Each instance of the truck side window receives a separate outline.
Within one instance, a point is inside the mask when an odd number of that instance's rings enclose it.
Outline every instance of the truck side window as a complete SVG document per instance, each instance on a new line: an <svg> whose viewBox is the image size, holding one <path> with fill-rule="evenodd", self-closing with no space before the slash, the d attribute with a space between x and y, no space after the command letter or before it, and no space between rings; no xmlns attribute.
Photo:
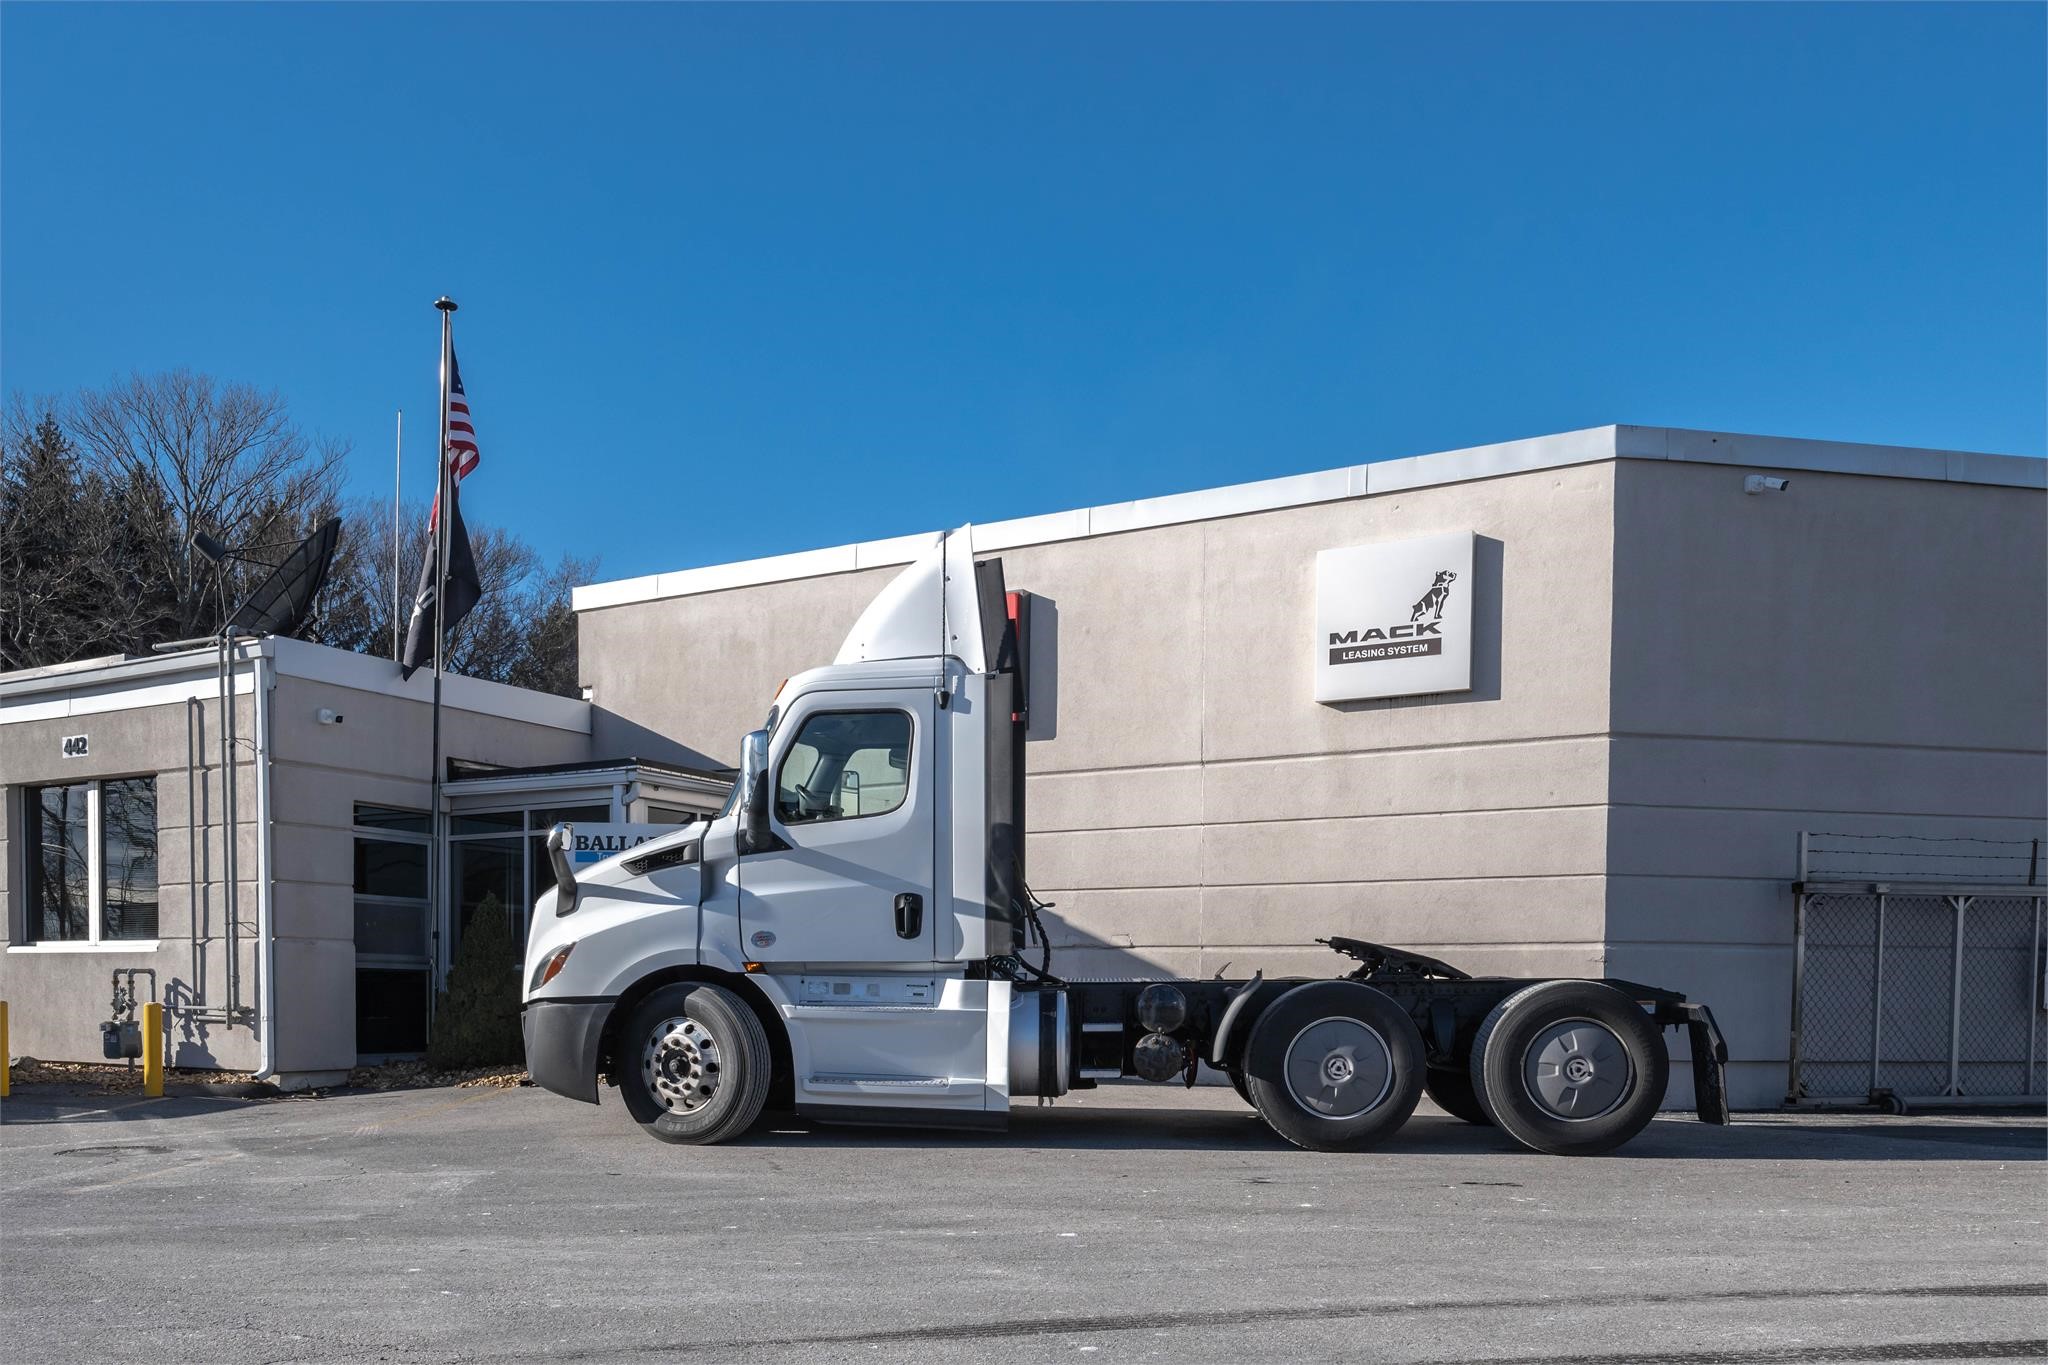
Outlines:
<svg viewBox="0 0 2048 1365"><path fill-rule="evenodd" d="M897 710L818 713L806 718L777 770L776 815L786 825L879 815L898 809L906 799L912 729L910 715Z"/></svg>

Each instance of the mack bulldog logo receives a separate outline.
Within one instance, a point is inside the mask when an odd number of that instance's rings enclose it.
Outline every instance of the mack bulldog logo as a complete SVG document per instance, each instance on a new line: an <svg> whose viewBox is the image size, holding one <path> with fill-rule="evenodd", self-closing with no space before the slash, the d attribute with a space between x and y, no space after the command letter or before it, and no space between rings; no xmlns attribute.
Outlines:
<svg viewBox="0 0 2048 1365"><path fill-rule="evenodd" d="M1450 595L1450 586L1457 574L1449 570L1441 570L1436 573L1434 584L1413 607L1410 618L1411 623L1420 621L1425 613L1429 613L1433 621L1441 621L1444 607Z"/></svg>
<svg viewBox="0 0 2048 1365"><path fill-rule="evenodd" d="M1329 633L1329 660L1332 665L1442 654L1441 624L1444 609L1449 600L1456 573L1450 570L1438 570L1429 588L1413 606L1408 623Z"/></svg>

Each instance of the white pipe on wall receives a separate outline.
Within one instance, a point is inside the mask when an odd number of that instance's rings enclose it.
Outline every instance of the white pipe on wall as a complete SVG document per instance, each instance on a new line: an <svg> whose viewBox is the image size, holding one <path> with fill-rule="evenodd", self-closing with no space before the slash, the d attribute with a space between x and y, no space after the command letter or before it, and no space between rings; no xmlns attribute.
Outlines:
<svg viewBox="0 0 2048 1365"><path fill-rule="evenodd" d="M258 990L259 1067L254 1079L267 1080L276 1074L278 1053L275 1042L276 998L276 950L273 905L271 846L271 793L270 706L275 674L271 639L261 640L252 660L252 708L254 712L255 750L253 760L257 806L257 941L260 978Z"/></svg>

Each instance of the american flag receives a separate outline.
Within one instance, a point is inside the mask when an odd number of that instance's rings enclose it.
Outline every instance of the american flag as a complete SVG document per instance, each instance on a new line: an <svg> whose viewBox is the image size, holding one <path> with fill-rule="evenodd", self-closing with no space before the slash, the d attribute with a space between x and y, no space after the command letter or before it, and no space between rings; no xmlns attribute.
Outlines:
<svg viewBox="0 0 2048 1365"><path fill-rule="evenodd" d="M450 462L450 485L452 489L480 464L480 453L456 358L451 346L450 356L449 430L447 456ZM438 487L430 517L430 527L438 525Z"/></svg>

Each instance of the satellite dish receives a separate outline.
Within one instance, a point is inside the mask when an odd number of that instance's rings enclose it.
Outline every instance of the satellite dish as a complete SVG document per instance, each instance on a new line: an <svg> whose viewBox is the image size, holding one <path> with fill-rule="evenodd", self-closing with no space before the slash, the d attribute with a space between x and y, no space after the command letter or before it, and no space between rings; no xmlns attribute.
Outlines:
<svg viewBox="0 0 2048 1365"><path fill-rule="evenodd" d="M242 634L291 634L303 624L327 576L342 527L340 517L331 517L297 545L241 605L227 623L227 629Z"/></svg>

